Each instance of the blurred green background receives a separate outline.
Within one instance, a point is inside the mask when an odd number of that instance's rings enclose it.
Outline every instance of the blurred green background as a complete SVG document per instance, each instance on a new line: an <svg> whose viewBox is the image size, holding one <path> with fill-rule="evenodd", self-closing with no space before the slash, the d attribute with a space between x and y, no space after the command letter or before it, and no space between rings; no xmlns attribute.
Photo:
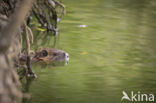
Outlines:
<svg viewBox="0 0 156 103"><path fill-rule="evenodd" d="M33 65L33 68L38 77L37 79L33 81L29 87L25 87L25 92L32 93L32 98L24 101L26 103L121 103L122 92L123 90L129 93L132 91L144 93L156 93L156 0L61 0L66 6L66 14L58 25L59 33L56 39L56 48L64 50L69 53L70 57L69 65L62 67L54 67L50 65L45 66L39 65ZM38 41L43 41L43 43L39 43L34 46L34 48L43 47L53 47L54 43L54 39L49 36L45 37L41 35L38 39ZM124 103L128 103L125 100Z"/></svg>

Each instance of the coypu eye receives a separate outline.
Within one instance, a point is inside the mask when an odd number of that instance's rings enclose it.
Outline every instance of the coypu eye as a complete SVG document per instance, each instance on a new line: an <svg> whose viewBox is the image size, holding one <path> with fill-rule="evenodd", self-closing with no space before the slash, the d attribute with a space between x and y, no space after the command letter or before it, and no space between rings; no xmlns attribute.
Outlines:
<svg viewBox="0 0 156 103"><path fill-rule="evenodd" d="M42 50L41 55L43 57L47 56L48 54L48 52L46 50Z"/></svg>
<svg viewBox="0 0 156 103"><path fill-rule="evenodd" d="M55 54L54 52L53 56L57 56L56 52Z"/></svg>

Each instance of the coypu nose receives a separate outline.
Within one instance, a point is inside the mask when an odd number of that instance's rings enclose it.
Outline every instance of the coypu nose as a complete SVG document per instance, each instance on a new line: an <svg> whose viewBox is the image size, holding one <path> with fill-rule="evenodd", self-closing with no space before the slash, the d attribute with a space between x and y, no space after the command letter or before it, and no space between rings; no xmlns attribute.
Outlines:
<svg viewBox="0 0 156 103"><path fill-rule="evenodd" d="M68 53L64 53L64 54L66 61L69 61L69 54Z"/></svg>

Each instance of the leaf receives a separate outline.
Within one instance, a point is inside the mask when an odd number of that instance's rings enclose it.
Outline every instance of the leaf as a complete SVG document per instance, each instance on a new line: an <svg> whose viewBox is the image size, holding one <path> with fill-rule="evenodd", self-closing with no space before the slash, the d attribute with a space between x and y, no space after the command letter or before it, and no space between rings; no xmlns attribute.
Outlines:
<svg viewBox="0 0 156 103"><path fill-rule="evenodd" d="M84 52L86 51L82 52L79 54L84 55L88 54L88 52Z"/></svg>
<svg viewBox="0 0 156 103"><path fill-rule="evenodd" d="M46 31L46 29L42 28L35 28L39 31L43 31L42 32Z"/></svg>

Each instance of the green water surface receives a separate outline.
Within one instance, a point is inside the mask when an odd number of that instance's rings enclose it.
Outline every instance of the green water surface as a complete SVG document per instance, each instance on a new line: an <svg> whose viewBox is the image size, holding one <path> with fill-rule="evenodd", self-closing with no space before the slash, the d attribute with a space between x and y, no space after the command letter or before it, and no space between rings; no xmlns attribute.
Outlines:
<svg viewBox="0 0 156 103"><path fill-rule="evenodd" d="M70 54L70 60L68 66L58 67L54 67L50 65L46 66L38 65L33 65L33 68L38 77L38 78L31 82L31 84L26 89L33 97L23 102L30 103L124 103L129 103L125 100L121 102L122 95L122 91L126 91L128 94L132 91L136 92L140 91L142 93L156 93L156 0L61 0L66 6L66 14L58 25L59 33L56 39L56 44L55 48L64 50ZM43 38L39 36L36 42L43 41L45 42L41 43L37 43L36 48L45 46L49 47L53 47L54 43L54 38L49 37Z"/></svg>

